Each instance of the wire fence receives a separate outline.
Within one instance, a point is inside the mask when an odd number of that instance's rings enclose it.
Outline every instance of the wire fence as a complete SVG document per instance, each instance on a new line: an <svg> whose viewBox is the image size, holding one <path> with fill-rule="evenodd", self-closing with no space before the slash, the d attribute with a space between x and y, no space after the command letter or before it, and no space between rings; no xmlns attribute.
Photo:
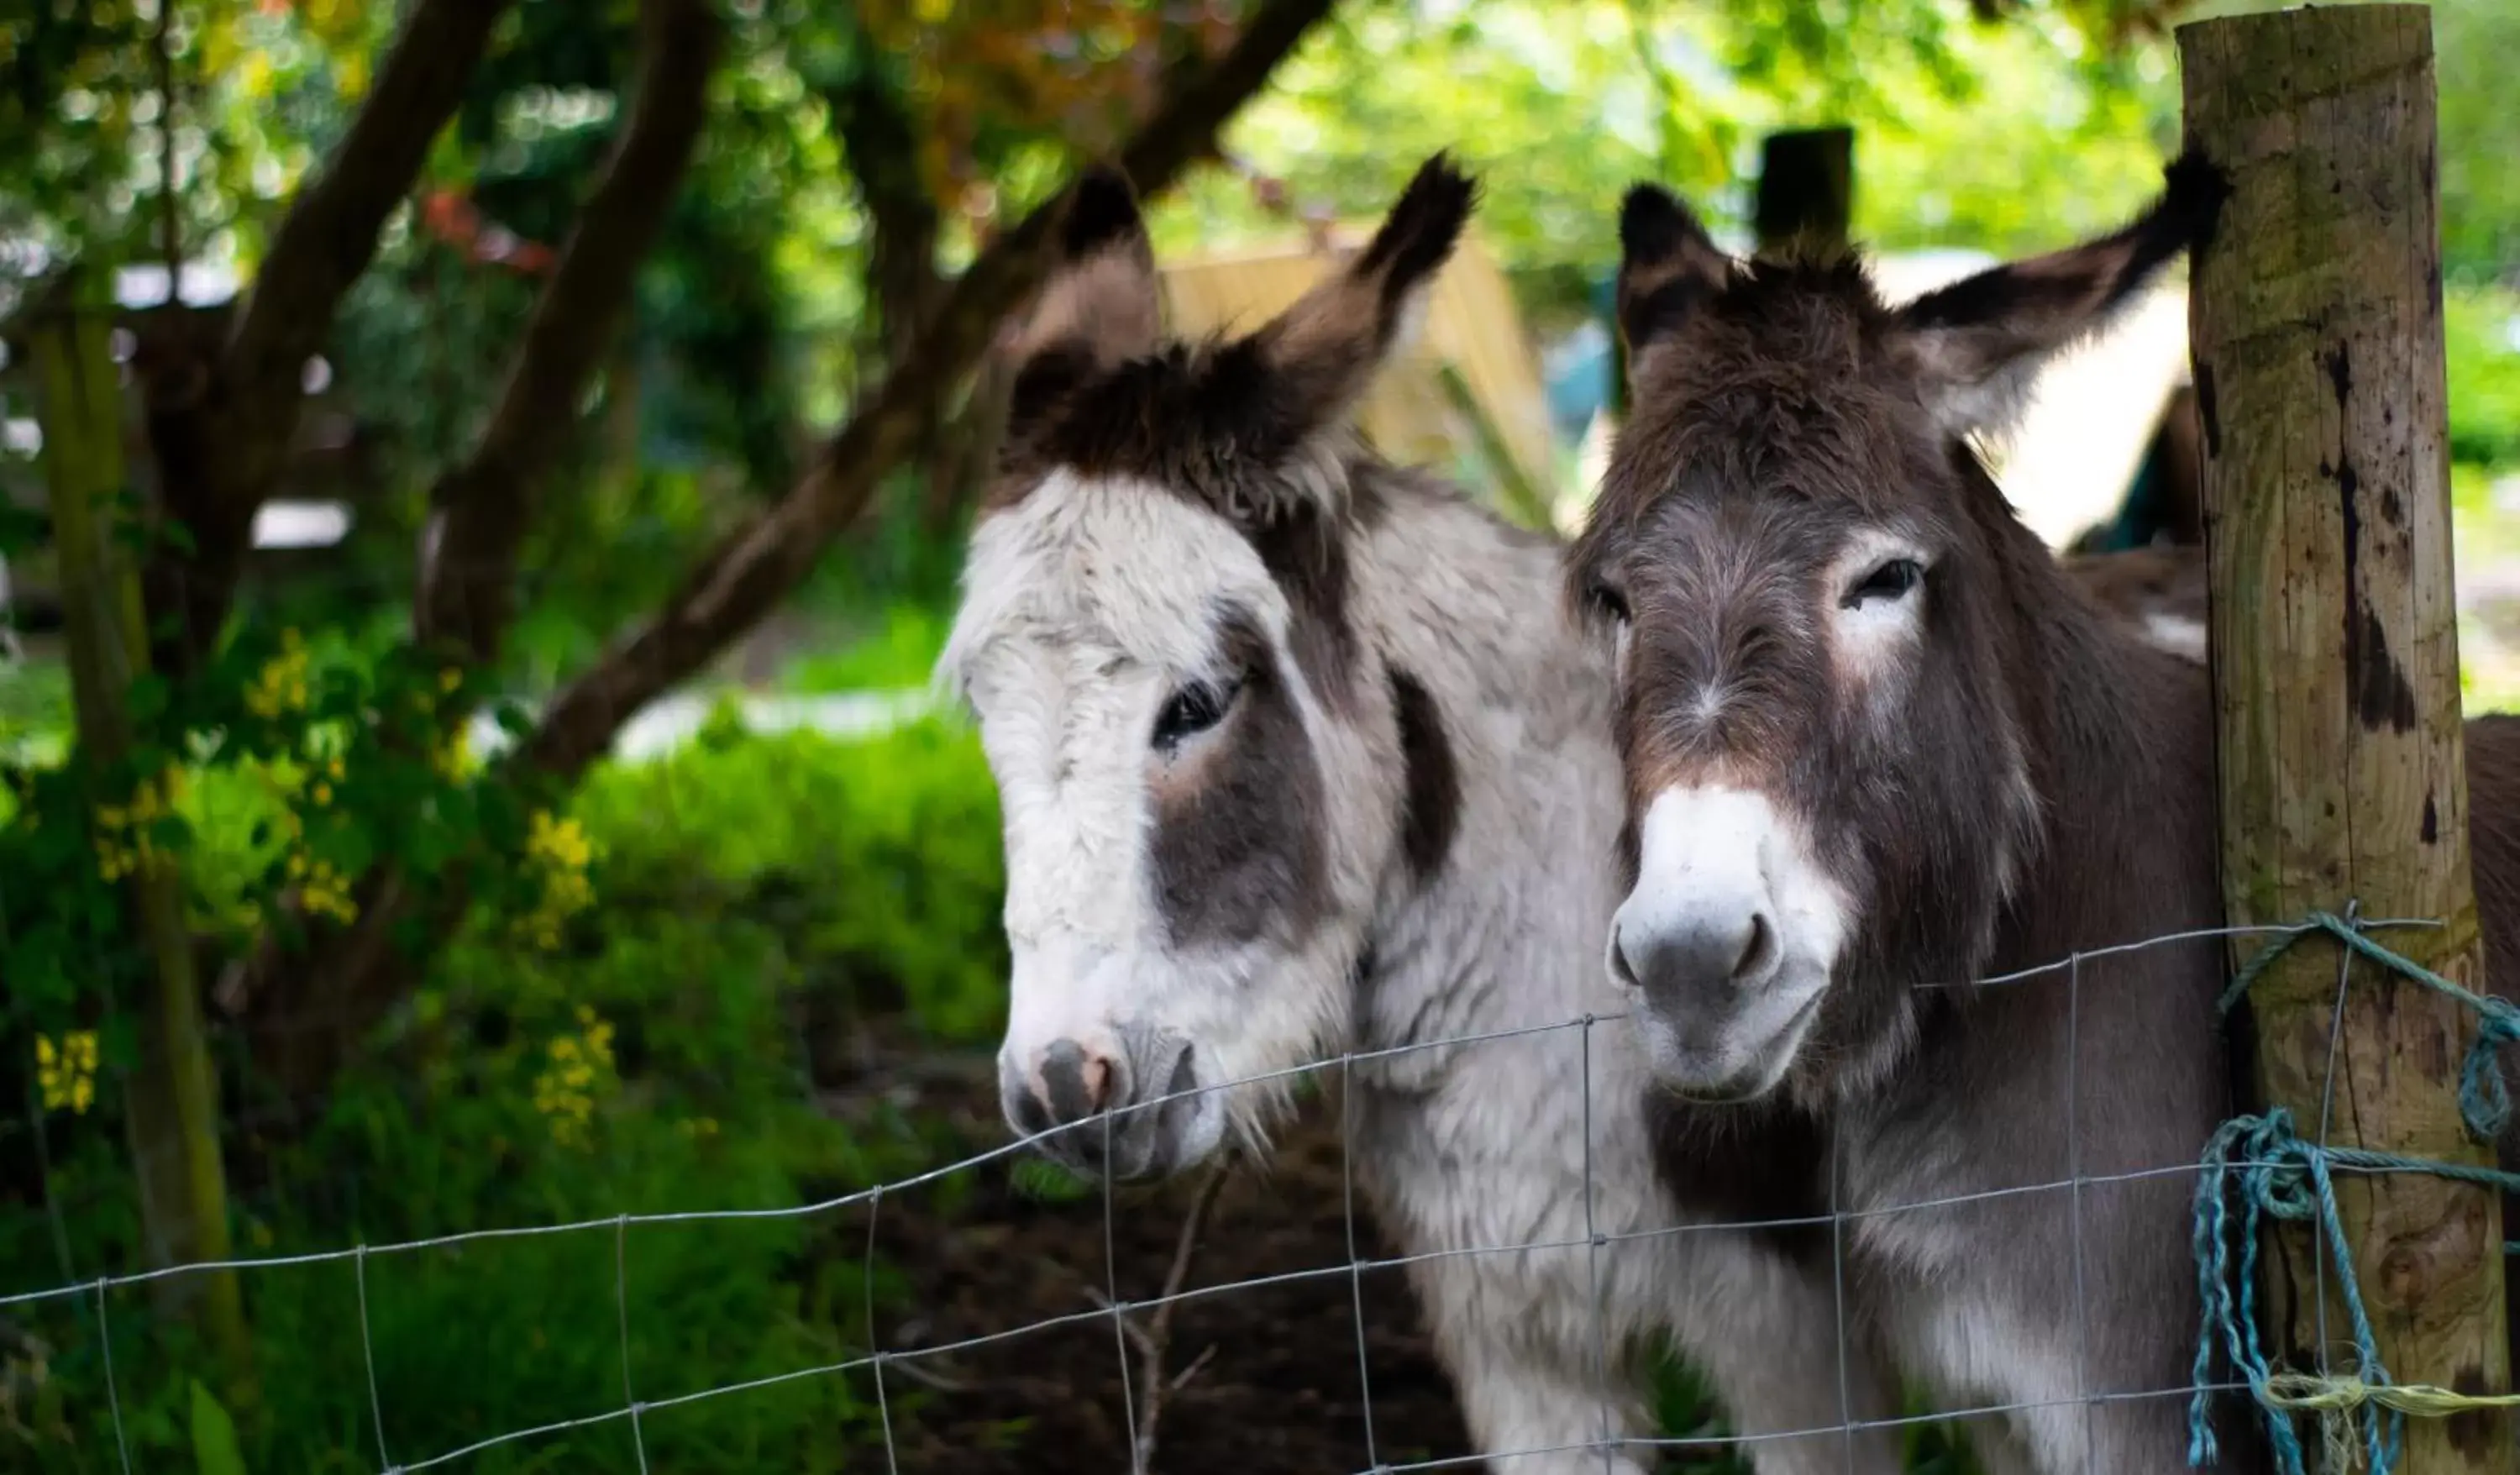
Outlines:
<svg viewBox="0 0 2520 1475"><path fill-rule="evenodd" d="M899 1462L886 1372L1058 1329L1107 1320L1111 1324L1129 1430L1137 1430L1141 1398L1161 1398L1160 1388L1135 1389L1131 1335L1134 1322L1180 1305L1310 1281L1350 1280L1368 1466L1365 1475L1476 1466L1486 1461L1598 1452L1606 1470L1617 1451L1686 1451L2024 1413L2039 1408L2246 1393L2250 1383L2231 1380L2128 1390L2080 1387L2072 1399L1945 1408L1898 1417L1857 1418L1846 1396L1848 1239L1867 1219L2055 1194L2068 1196L2073 1221L2074 1324L2087 1329L2091 1310L2084 1280L2083 1197L2097 1187L2196 1176L2194 1157L2115 1173L2085 1173L2080 1154L2083 1084L2069 1064L2067 1090L2072 1160L2064 1178L1888 1205L1832 1206L1823 1214L1744 1222L1681 1224L1614 1233L1595 1229L1592 1111L1585 1114L1586 1234L1514 1243L1440 1247L1404 1255L1369 1256L1361 1250L1351 1091L1340 1094L1347 1255L1343 1262L1192 1287L1169 1282L1161 1295L1131 1300L1121 1295L1115 1199L1107 1179L1102 1187L1103 1286L1079 1310L929 1345L886 1347L877 1317L877 1233L886 1200L1034 1149L1034 1142L1014 1140L908 1177L801 1204L609 1216L557 1224L489 1228L387 1243L175 1266L0 1295L0 1311L84 1301L97 1321L106 1386L123 1469L133 1468L107 1316L114 1293L216 1270L268 1272L288 1267L341 1267L344 1302L354 1306L378 1467L388 1475L456 1466L488 1451L600 1426L626 1425L642 1470L648 1469L646 1421L684 1407L804 1380L864 1373L873 1383L889 1467ZM1385 1461L1375 1438L1364 1275L1437 1260L1581 1251L1594 1257L1596 1341L1607 1352L1600 1317L1598 1258L1615 1245L1712 1231L1825 1229L1830 1244L1839 1323L1841 1416L1836 1423L1782 1431L1650 1438L1613 1429L1580 1443L1401 1462ZM371 1264L427 1251L555 1236L582 1236L590 1257L608 1254L621 1367L619 1403L435 1450L397 1449L388 1434L394 1388L382 1376L368 1304ZM639 1231L664 1227L832 1218L862 1208L868 1216L860 1304L862 1350L828 1363L679 1393L641 1392L632 1376L631 1330L640 1310L629 1286ZM1116 1117L1194 1095L1335 1073L1343 1083L1357 1066L1430 1050L1508 1045L1572 1034L1582 1041L1583 1089L1590 1103L1595 1032L1623 1027L1622 1015L1594 1014L1544 1025L1419 1042L1334 1056L1241 1081L1210 1083L1053 1130L1111 1133ZM1942 987L2019 987L2056 980L2073 992L2069 1037L2078 1037L2082 966L2091 961L2177 943L2242 938L2282 939L2318 929L2307 924L2184 930L2078 954L2036 967ZM2438 923L2395 918L2357 923L2364 931ZM2420 1167L2346 1164L2338 1173L2383 1174ZM2286 1170L2297 1162L2226 1162L2222 1168ZM2340 998L2354 961L2350 951L2339 962ZM2067 1061L2079 1057L2078 1038L2068 1038ZM2186 1246L2170 1240L2160 1253L2181 1255Z"/></svg>

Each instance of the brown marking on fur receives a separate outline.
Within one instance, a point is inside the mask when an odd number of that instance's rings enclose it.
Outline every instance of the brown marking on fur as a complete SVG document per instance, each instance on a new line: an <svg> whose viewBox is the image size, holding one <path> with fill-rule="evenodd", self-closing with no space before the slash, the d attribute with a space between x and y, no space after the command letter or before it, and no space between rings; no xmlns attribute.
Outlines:
<svg viewBox="0 0 2520 1475"><path fill-rule="evenodd" d="M1696 1213L1709 1222L1745 1226L1748 1236L1805 1264L1826 1264L1831 1244L1825 1199L1815 1194L1815 1179L1827 1158L1826 1136L1821 1120L1787 1103L1774 1099L1735 1105L1709 1105L1656 1094L1647 1102L1658 1168Z"/></svg>
<svg viewBox="0 0 2520 1475"><path fill-rule="evenodd" d="M1149 754L1149 787L1153 809L1151 863L1158 908L1174 947L1247 944L1264 938L1296 941L1313 932L1331 905L1324 829L1325 786L1302 719L1265 635L1247 610L1228 609L1220 625L1227 660L1246 673L1234 708L1188 758Z"/></svg>
<svg viewBox="0 0 2520 1475"><path fill-rule="evenodd" d="M1422 885L1441 871L1459 827L1462 799L1457 763L1438 706L1423 685L1409 671L1396 666L1387 670L1405 774L1400 844L1412 871Z"/></svg>

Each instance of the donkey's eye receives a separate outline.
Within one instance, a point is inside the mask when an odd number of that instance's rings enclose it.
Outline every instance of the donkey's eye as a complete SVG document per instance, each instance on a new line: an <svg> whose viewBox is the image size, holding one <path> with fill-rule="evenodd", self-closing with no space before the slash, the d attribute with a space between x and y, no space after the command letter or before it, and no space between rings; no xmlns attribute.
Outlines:
<svg viewBox="0 0 2520 1475"><path fill-rule="evenodd" d="M1923 567L1918 561L1909 559L1894 559L1883 563L1867 574L1847 593L1842 602L1845 607L1854 608L1872 601L1895 601L1904 597L1920 585L1924 577Z"/></svg>
<svg viewBox="0 0 2520 1475"><path fill-rule="evenodd" d="M1153 745L1160 750L1170 750L1188 738L1214 727L1227 714L1242 684L1238 678L1223 684L1193 682L1175 692L1158 714L1152 736Z"/></svg>
<svg viewBox="0 0 2520 1475"><path fill-rule="evenodd" d="M1631 610L1624 594L1608 583L1597 580L1588 585L1585 592L1585 602L1592 611L1598 616L1622 624L1631 623Z"/></svg>

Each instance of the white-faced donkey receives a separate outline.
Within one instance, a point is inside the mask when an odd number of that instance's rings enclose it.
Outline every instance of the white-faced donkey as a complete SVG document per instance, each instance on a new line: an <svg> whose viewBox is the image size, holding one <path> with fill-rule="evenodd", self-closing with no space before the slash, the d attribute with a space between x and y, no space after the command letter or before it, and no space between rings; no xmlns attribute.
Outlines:
<svg viewBox="0 0 2520 1475"><path fill-rule="evenodd" d="M1895 1470L1890 1434L1837 1426L1893 1410L1860 1360L1843 1373L1827 1236L1703 1227L1808 1214L1817 1154L1789 1114L1707 1110L1676 1136L1669 1173L1657 1175L1643 1067L1625 1026L1577 1022L1620 1007L1598 946L1623 883L1615 859L1623 813L1607 666L1561 612L1553 543L1508 527L1445 485L1373 460L1347 429L1350 408L1400 337L1467 217L1473 186L1439 156L1419 172L1370 245L1276 320L1238 339L1183 345L1163 337L1150 246L1125 181L1090 174L1071 197L1060 264L1022 330L1004 469L970 541L963 602L940 671L974 710L1004 809L1013 981L1000 1074L1010 1123L1071 1167L1134 1178L1175 1173L1224 1150L1261 1151L1300 1066L1344 1054L1354 1160L1377 1219L1409 1269L1478 1447L1517 1475L1641 1470L1601 1441L1651 1435L1633 1352L1662 1331L1712 1377L1762 1472Z"/></svg>

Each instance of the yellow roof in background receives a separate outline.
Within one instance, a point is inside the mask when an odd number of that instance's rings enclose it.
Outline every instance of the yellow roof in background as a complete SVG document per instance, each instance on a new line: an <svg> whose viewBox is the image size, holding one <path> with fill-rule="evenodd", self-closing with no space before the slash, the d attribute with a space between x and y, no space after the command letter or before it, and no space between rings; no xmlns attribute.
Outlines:
<svg viewBox="0 0 2520 1475"><path fill-rule="evenodd" d="M1518 477L1545 504L1555 482L1555 455L1539 368L1500 265L1475 236L1466 237L1436 280L1418 335L1378 379L1360 407L1357 422L1372 447L1396 462L1447 469L1483 441L1481 419ZM1186 336L1220 331L1248 332L1290 304L1330 267L1335 257L1299 241L1282 246L1240 249L1174 261L1161 270L1172 329ZM1331 248L1342 253L1363 245L1364 232L1334 231ZM1447 367L1458 377L1459 393L1447 386ZM1485 488L1503 503L1510 488Z"/></svg>

